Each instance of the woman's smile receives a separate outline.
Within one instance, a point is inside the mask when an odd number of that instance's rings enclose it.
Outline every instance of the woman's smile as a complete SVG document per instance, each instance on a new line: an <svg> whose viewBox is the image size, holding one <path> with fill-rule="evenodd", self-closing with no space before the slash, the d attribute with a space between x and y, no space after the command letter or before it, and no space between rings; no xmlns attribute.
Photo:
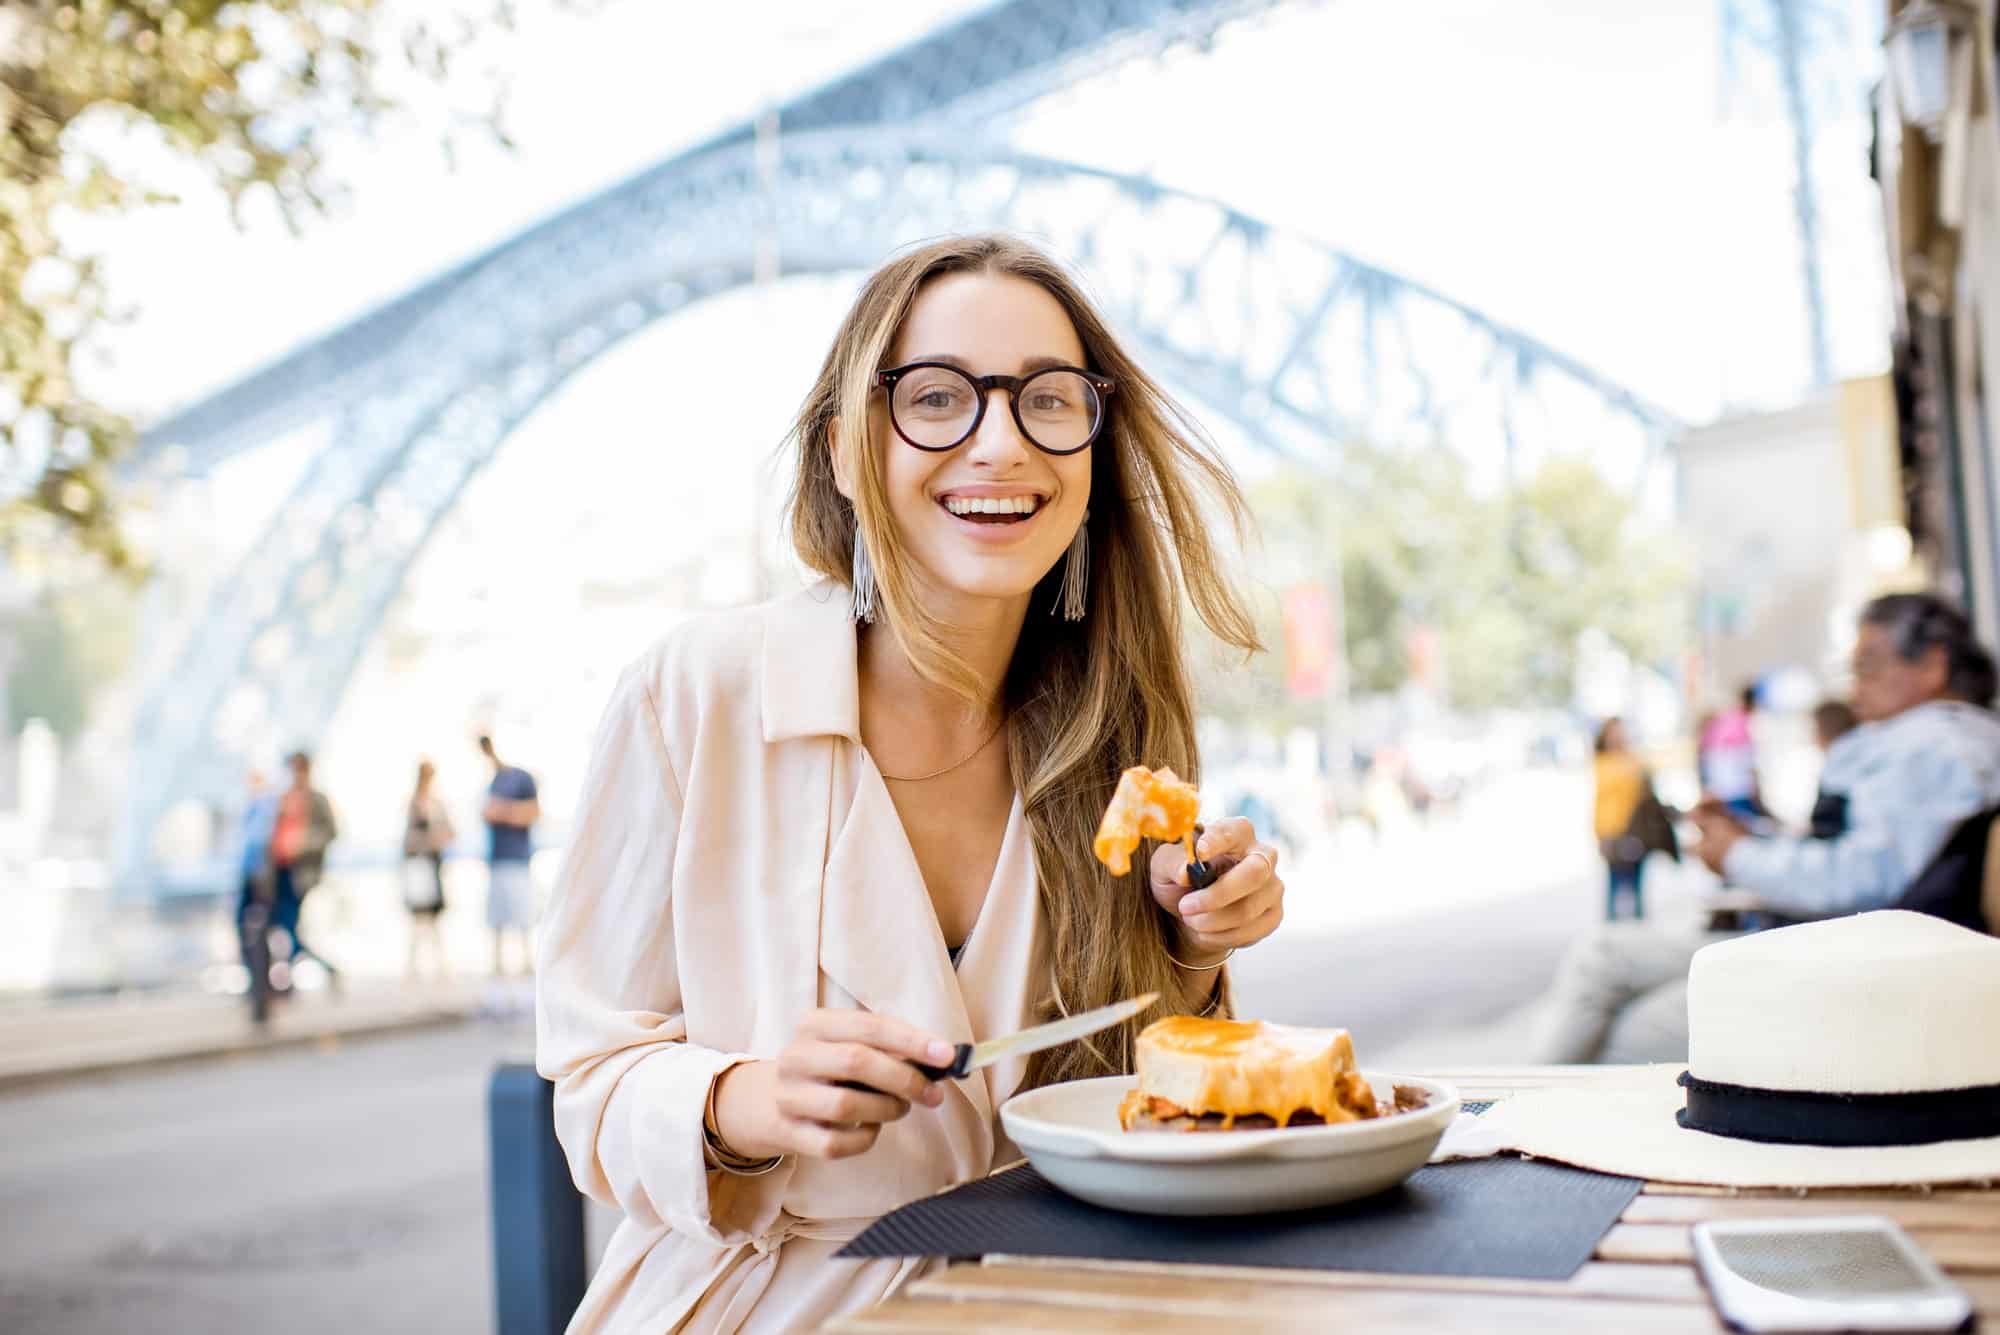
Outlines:
<svg viewBox="0 0 2000 1335"><path fill-rule="evenodd" d="M977 484L947 489L936 494L935 500L954 528L968 538L984 544L1005 544L1022 541L1039 532L1041 517L1050 508L1047 495L1035 490L986 484Z"/></svg>

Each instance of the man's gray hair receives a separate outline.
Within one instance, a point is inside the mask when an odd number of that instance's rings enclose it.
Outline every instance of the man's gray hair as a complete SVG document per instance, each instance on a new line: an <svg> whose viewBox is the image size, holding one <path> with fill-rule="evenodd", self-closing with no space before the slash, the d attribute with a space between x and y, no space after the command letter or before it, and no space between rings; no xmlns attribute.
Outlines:
<svg viewBox="0 0 2000 1335"><path fill-rule="evenodd" d="M1990 708L2000 687L1993 656L1978 643L1969 620L1957 609L1940 597L1925 593L1903 593L1875 598L1860 613L1861 624L1879 627L1888 633L1900 658L1915 663L1934 647L1944 650L1948 666L1948 689L1953 697Z"/></svg>

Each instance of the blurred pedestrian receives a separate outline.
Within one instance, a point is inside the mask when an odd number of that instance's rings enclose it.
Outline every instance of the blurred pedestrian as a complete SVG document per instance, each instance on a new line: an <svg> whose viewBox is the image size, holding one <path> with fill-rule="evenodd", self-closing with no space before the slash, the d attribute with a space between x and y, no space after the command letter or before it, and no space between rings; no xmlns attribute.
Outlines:
<svg viewBox="0 0 2000 1335"><path fill-rule="evenodd" d="M1705 747L1705 740L1716 716L1715 710L1706 710L1696 716L1692 732L1695 743L1695 767L1698 790L1704 793L1710 791L1710 779L1708 769L1708 757Z"/></svg>
<svg viewBox="0 0 2000 1335"><path fill-rule="evenodd" d="M1400 751L1386 747L1374 753L1362 783L1362 814L1377 841L1382 841L1393 831L1402 829L1410 823L1411 812L1402 780L1402 757Z"/></svg>
<svg viewBox="0 0 2000 1335"><path fill-rule="evenodd" d="M1617 920L1621 894L1630 894L1635 919L1643 918L1642 876L1647 849L1635 830L1635 820L1650 789L1650 781L1639 759L1630 751L1623 719L1612 717L1603 722L1595 738L1593 817L1594 831L1608 870L1606 920Z"/></svg>
<svg viewBox="0 0 2000 1335"><path fill-rule="evenodd" d="M269 855L278 802L263 771L251 770L246 783L248 798L241 819L239 869L239 897L236 913L239 946L257 1019L263 1019L263 1002L270 986L269 935L274 889Z"/></svg>
<svg viewBox="0 0 2000 1335"><path fill-rule="evenodd" d="M445 854L457 836L445 805L435 792L435 766L425 759L419 763L415 788L408 803L404 841L403 889L405 905L411 917L406 979L417 979L420 948L428 946L435 975L448 978L450 972L439 930L439 916L446 905L442 872Z"/></svg>
<svg viewBox="0 0 2000 1335"><path fill-rule="evenodd" d="M277 800L269 853L274 891L273 924L283 929L290 940L290 963L307 956L324 967L333 986L339 986L340 972L331 962L304 942L299 931L304 898L322 881L327 850L339 832L331 805L325 795L311 786L311 756L300 750L287 758L292 783Z"/></svg>
<svg viewBox="0 0 2000 1335"><path fill-rule="evenodd" d="M1266 841L1276 845L1284 845L1288 842L1283 832L1277 812L1263 796L1253 789L1245 787L1232 807L1236 813L1251 821L1254 827L1262 832Z"/></svg>
<svg viewBox="0 0 2000 1335"><path fill-rule="evenodd" d="M1713 716L1699 735L1697 768L1703 779L1705 797L1744 821L1757 821L1768 815L1761 801L1758 776L1756 746L1752 722L1757 708L1757 688L1753 682L1741 688L1737 705Z"/></svg>
<svg viewBox="0 0 2000 1335"><path fill-rule="evenodd" d="M532 829L540 817L537 787L531 773L501 761L489 735L478 738L479 748L494 770L483 814L489 830L489 864L488 921L493 933L493 974L504 975L503 943L508 932L517 935L524 974L532 969L532 933L536 916L535 894L530 869L533 850Z"/></svg>

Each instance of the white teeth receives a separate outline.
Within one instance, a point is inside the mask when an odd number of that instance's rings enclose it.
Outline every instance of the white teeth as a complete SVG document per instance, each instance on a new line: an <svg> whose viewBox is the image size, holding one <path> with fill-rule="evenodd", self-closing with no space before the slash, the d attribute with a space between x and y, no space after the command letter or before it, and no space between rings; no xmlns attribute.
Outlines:
<svg viewBox="0 0 2000 1335"><path fill-rule="evenodd" d="M955 515L981 514L1033 514L1039 507L1039 499L1033 495L1002 498L970 498L950 496L943 501L946 509Z"/></svg>

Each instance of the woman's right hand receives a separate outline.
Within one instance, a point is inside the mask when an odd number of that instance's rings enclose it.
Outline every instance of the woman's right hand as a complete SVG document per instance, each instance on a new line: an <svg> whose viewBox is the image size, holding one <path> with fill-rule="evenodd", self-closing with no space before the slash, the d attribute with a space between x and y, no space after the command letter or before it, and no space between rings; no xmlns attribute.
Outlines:
<svg viewBox="0 0 2000 1335"><path fill-rule="evenodd" d="M836 1159L862 1154L874 1144L883 1125L907 1115L913 1103L935 1108L943 1102L943 1089L910 1065L914 1060L940 1066L951 1062L955 1046L896 1019L852 1009L818 1009L806 1013L789 1045L774 1059L745 1062L722 1073L714 1091L715 1128L727 1149L755 1160L783 1155Z"/></svg>

